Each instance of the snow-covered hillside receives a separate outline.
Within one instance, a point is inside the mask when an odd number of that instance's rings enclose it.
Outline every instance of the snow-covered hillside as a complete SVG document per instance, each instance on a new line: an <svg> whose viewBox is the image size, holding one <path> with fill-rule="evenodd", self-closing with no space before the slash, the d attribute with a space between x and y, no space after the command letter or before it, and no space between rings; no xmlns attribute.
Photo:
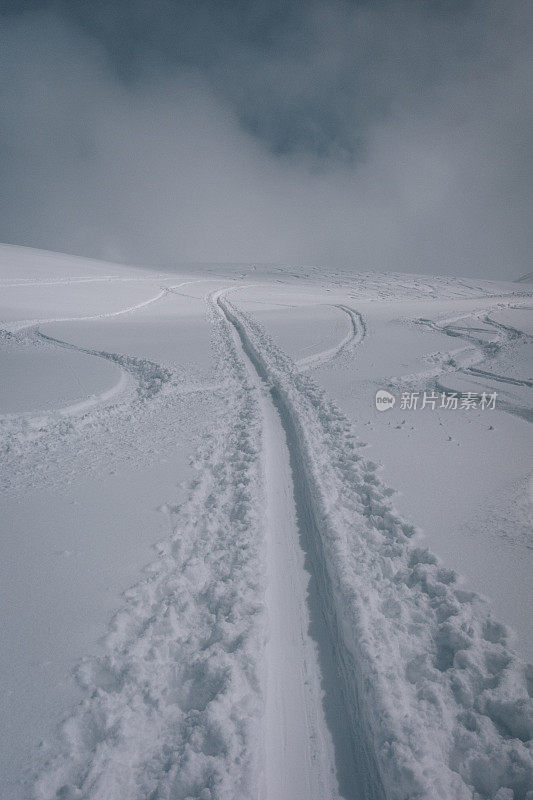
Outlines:
<svg viewBox="0 0 533 800"><path fill-rule="evenodd" d="M531 434L532 293L527 284L258 265L208 265L161 273L3 245L0 249L0 426L2 530L0 572L2 612L0 796L6 800L149 800L320 800L338 798L361 800L525 800L533 795L531 672L533 633L527 607L533 562ZM375 407L379 390L393 397L385 411Z"/></svg>

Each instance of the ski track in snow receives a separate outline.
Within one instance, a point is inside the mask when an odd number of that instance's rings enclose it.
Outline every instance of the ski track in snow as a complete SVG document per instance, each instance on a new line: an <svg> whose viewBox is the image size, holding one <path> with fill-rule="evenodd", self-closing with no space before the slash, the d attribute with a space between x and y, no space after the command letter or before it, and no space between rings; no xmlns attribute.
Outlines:
<svg viewBox="0 0 533 800"><path fill-rule="evenodd" d="M338 304L334 306L347 315L350 327L348 333L336 346L295 361L301 373L324 364L342 355L351 353L364 338L366 331L365 324L361 313L347 306Z"/></svg>
<svg viewBox="0 0 533 800"><path fill-rule="evenodd" d="M487 309L454 316L436 321L424 318L412 321L438 333L442 333L454 339L462 339L468 345L445 352L431 354L425 359L433 365L426 370L391 378L388 382L390 387L399 388L431 386L440 391L450 393L455 390L443 382L443 375L458 375L475 384L477 378L485 379L482 389L487 392L487 381L494 381L498 384L521 387L533 387L533 380L528 378L520 378L496 373L490 370L482 369L479 365L494 358L503 350L518 343L530 344L533 338L531 335L511 326L502 324L492 319L489 313L494 307ZM527 421L533 421L533 415L531 410L509 393L500 391L498 405L500 409L519 416ZM507 308L527 309L527 306L502 305L498 302L498 309ZM476 327L468 324L458 325L461 321L482 323L486 327Z"/></svg>
<svg viewBox="0 0 533 800"><path fill-rule="evenodd" d="M285 429L295 443L298 476L305 482L313 541L318 557L314 559L323 602L336 640L336 656L353 716L354 737L363 744L367 754L365 774L372 775L372 760L377 763L377 773L360 795L395 798L450 798L493 797L504 788L524 797L533 777L531 753L525 744L531 735L531 707L526 688L524 667L508 648L506 628L494 621L482 599L458 587L454 573L443 568L428 551L416 548L410 541L414 531L395 514L385 489L376 478L373 466L354 455L351 428L340 412L308 380L297 375L290 360L280 352L257 324L221 298L250 358L277 395Z"/></svg>
<svg viewBox="0 0 533 800"><path fill-rule="evenodd" d="M164 415L183 398L192 394L203 396L213 395L221 386L216 382L201 381L196 383L184 380L181 372L171 365L165 365L127 355L83 348L46 335L32 328L13 334L4 332L4 338L26 346L64 348L107 360L119 367L122 374L116 385L105 391L64 407L40 411L32 411L0 415L0 445L5 467L0 485L14 489L23 478L29 462L37 464L40 452L44 468L39 470L41 480L53 464L52 454L60 451L68 438L71 444L82 442L85 450L93 436L108 430L110 424L133 428L134 422L150 408L156 406L160 415ZM123 431L122 440L128 440L132 437Z"/></svg>
<svg viewBox="0 0 533 800"><path fill-rule="evenodd" d="M70 425L83 426L94 422L93 411L101 412L102 407L120 401L122 405L134 402L135 398L143 402L153 397L169 383L174 395L187 395L193 393L207 393L215 391L219 386L215 383L185 383L172 373L172 368L144 359L139 359L129 355L106 352L80 347L41 332L37 326L49 323L91 321L113 317L137 311L161 299L174 289L191 284L210 282L210 279L199 279L184 282L161 290L157 295L139 303L117 311L80 317L70 317L24 321L9 324L4 322L4 328L0 329L0 341L9 344L36 346L45 345L73 350L88 355L109 360L121 369L122 375L116 385L105 391L88 397L74 404L47 411L33 411L0 415L0 443L4 450L20 450L28 436L34 441L40 437L64 430L64 418L68 419ZM107 278L79 278L72 282L117 281L130 279ZM15 285L47 285L50 283L40 281ZM64 284L72 281L53 281L52 284Z"/></svg>
<svg viewBox="0 0 533 800"><path fill-rule="evenodd" d="M207 302L218 361L217 418L197 457L197 476L183 505L166 509L175 533L159 546L159 558L126 596L126 604L112 622L103 657L90 659L78 671L87 697L63 727L62 743L52 746L35 787L36 800L147 800L227 800L293 800L307 790L297 774L300 761L321 759L324 788L311 784L312 798L351 797L360 800L524 800L533 784L533 761L530 749L532 714L524 666L510 648L508 629L493 619L485 602L459 585L453 572L444 568L430 552L416 545L416 530L397 515L372 463L361 458L352 426L321 390L269 338L255 321L232 304L224 292L215 292ZM300 649L292 643L299 665L310 670L297 690L295 670L283 670L280 661L282 607L274 608L273 580L283 553L297 565L287 625L299 627ZM293 694L298 714L283 722L276 718L282 700ZM298 736L293 764L275 735ZM344 752L334 724L345 715ZM290 536L288 542L275 541L283 520ZM281 459L281 483L271 469ZM281 521L276 511L277 498L286 510ZM296 794L276 795L280 786ZM322 691L322 710L315 702ZM281 500L282 484L290 486ZM308 606L302 599L308 585Z"/></svg>
<svg viewBox="0 0 533 800"><path fill-rule="evenodd" d="M4 468L0 477L0 488L23 494L30 474L32 485L55 483L61 478L54 467L68 456L69 445L83 452L86 460L85 469L97 468L103 461L109 464L115 461L115 448L128 458L153 459L157 451L156 442L184 422L181 399L192 393L204 398L221 390L217 382L184 380L183 371L170 364L165 365L127 355L83 348L45 334L38 330L37 324L24 322L9 326L12 330L0 329L0 341L9 346L66 348L91 356L108 360L120 368L122 376L116 385L99 394L89 396L78 402L61 408L0 415L0 448ZM164 292L155 298L111 314L111 316L133 312L164 296ZM152 412L154 442L146 434L146 418ZM86 317L66 318L55 321L79 321L106 318L108 314ZM110 431L119 432L120 448L106 441ZM203 282L202 280L185 281L180 285ZM41 324L53 320L41 320Z"/></svg>
<svg viewBox="0 0 533 800"><path fill-rule="evenodd" d="M158 301L167 294L167 289L162 289L158 294L148 299L138 303L116 311L84 316L23 320L5 326L10 332L17 332L27 328L50 323L85 321L89 321L120 316L140 309Z"/></svg>
<svg viewBox="0 0 533 800"><path fill-rule="evenodd" d="M154 296L140 302L119 310L111 312L107 312L84 316L24 320L11 323L3 323L5 329L10 332L15 333L27 328L35 327L49 323L71 322L100 320L119 316L139 310L157 302L168 294L179 288L187 285L205 282L211 282L211 279L197 279L185 281L179 284L168 287L164 287ZM113 278L113 282L122 280ZM110 283L110 278L105 280Z"/></svg>
<svg viewBox="0 0 533 800"><path fill-rule="evenodd" d="M13 413L0 416L0 452L2 456L2 469L0 473L0 489L23 495L28 486L61 485L64 481L65 464L74 459L75 471L88 472L104 468L109 469L124 459L145 463L159 457L162 451L167 450L174 433L178 436L188 416L186 397L194 393L196 402L208 407L221 388L220 383L211 381L194 382L173 364L163 365L125 355L87 350L32 332L31 340L26 336L23 341L31 346L48 347L64 347L109 360L121 368L122 376L118 384L107 391L66 407L36 412Z"/></svg>
<svg viewBox="0 0 533 800"><path fill-rule="evenodd" d="M266 646L265 709L264 719L265 753L265 773L260 792L264 800L320 800L339 797L335 776L333 744L325 721L316 644L309 635L310 618L307 604L308 578L304 566L304 554L299 543L299 533L288 447L282 424L268 390L243 349L236 329L234 336L239 353L245 364L250 382L258 388L264 446L263 469L265 480L266 527L266 605L268 617L268 641Z"/></svg>

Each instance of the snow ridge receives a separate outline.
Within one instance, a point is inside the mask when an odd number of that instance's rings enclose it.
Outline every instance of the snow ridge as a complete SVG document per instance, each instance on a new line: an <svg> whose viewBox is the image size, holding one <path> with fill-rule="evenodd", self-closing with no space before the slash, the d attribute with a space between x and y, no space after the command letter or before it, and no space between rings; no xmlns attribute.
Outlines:
<svg viewBox="0 0 533 800"><path fill-rule="evenodd" d="M416 531L396 514L390 500L391 493L376 477L376 466L357 455L355 436L346 418L307 377L273 343L260 326L221 295L217 302L239 333L245 350L274 395L289 437L295 444L315 536L315 567L326 614L336 635L336 655L353 717L354 737L366 752L370 772L374 761L377 773L366 788L366 797L384 796L389 800L478 800L485 797L500 800L529 798L533 780L531 744L533 713L527 685L527 670L510 647L510 631L493 619L485 601L460 586L454 573L444 568L432 554L414 543Z"/></svg>

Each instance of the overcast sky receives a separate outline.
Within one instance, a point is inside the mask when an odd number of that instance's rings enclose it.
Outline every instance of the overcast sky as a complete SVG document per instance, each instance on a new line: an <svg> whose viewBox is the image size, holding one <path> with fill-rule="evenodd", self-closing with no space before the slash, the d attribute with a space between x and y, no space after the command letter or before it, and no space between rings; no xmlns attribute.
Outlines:
<svg viewBox="0 0 533 800"><path fill-rule="evenodd" d="M524 0L454 0L349 2L345 0L224 1L180 0L68 0L53 2L4 2L0 48L0 240L113 260L162 266L187 261L269 261L341 267L513 278L530 271L533 234L531 133L533 128L532 4Z"/></svg>

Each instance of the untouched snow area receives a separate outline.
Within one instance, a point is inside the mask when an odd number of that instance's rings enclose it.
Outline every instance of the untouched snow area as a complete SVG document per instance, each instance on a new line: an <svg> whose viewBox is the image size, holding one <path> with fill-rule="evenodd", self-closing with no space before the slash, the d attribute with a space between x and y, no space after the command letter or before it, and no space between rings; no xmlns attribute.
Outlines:
<svg viewBox="0 0 533 800"><path fill-rule="evenodd" d="M533 786L531 667L533 632L528 608L533 561L532 404L532 291L525 282L513 284L416 275L339 273L324 269L250 265L206 265L166 274L4 245L0 249L0 422L2 527L0 577L2 611L0 796L6 800L186 800L318 800L338 798L357 800L532 800ZM378 389L394 396L393 408L375 408Z"/></svg>

